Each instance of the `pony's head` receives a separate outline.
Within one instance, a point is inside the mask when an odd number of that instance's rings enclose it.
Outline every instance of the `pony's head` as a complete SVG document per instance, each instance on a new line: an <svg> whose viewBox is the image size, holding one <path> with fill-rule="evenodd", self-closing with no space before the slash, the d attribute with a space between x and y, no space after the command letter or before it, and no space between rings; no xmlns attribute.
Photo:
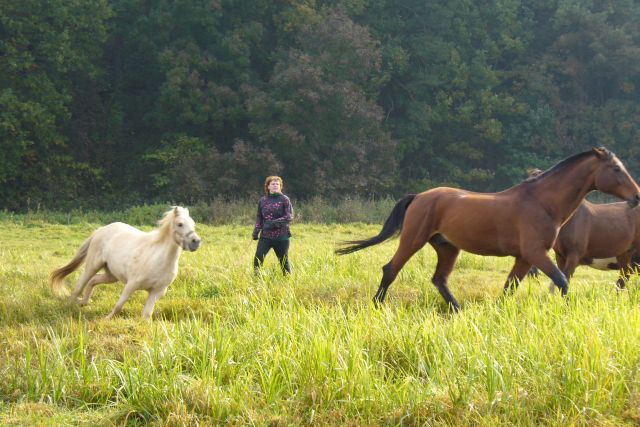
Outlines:
<svg viewBox="0 0 640 427"><path fill-rule="evenodd" d="M603 147L591 149L593 153L600 161L595 177L595 186L597 190L613 195L621 199L626 200L631 207L636 207L640 202L640 188L630 175L621 161L611 152Z"/></svg>
<svg viewBox="0 0 640 427"><path fill-rule="evenodd" d="M175 243L183 249L193 251L197 250L201 243L201 239L195 231L195 222L189 215L188 209L179 206L175 206L170 210L165 213L159 223L160 229L164 231L172 237Z"/></svg>

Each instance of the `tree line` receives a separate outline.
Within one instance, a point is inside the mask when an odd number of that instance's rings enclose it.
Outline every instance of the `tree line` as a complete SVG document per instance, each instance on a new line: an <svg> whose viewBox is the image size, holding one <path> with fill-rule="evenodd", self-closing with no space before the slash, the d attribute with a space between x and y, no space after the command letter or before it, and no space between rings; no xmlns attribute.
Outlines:
<svg viewBox="0 0 640 427"><path fill-rule="evenodd" d="M418 1L414 0L188 0L24 0L2 2L0 17L0 209L21 210L38 205L62 209L74 206L109 208L156 201L194 203L258 193L265 175L282 174L288 193L300 198L317 197L402 195L440 185L460 186L479 191L500 190L524 178L528 167L547 167L573 153L603 145L617 153L636 177L640 155L640 3L632 0L475 0Z"/></svg>

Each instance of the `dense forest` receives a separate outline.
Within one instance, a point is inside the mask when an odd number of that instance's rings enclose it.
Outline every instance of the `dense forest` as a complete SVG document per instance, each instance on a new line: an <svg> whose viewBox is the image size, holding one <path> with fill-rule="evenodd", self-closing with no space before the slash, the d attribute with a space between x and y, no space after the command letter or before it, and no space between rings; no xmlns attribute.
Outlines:
<svg viewBox="0 0 640 427"><path fill-rule="evenodd" d="M2 0L0 15L0 209L23 210L37 205L60 210L71 206L116 207L156 201L191 203L258 193L266 174L283 175L287 193L296 197L395 196L440 185L454 185L480 191L502 190L524 178L528 167L547 167L572 154L602 144L618 154L635 177L640 175L640 4L633 0L439 0L427 1L405 0L181 0Z"/></svg>

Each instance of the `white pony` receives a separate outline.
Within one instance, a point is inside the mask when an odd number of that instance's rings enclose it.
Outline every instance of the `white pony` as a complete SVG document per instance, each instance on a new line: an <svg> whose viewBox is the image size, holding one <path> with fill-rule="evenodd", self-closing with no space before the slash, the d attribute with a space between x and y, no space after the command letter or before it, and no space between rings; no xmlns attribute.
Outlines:
<svg viewBox="0 0 640 427"><path fill-rule="evenodd" d="M79 303L82 307L88 303L95 285L120 281L125 284L124 289L115 306L107 318L111 318L119 313L127 300L134 291L145 290L149 293L142 312L142 318L150 318L156 301L165 294L168 287L177 275L179 257L183 249L193 251L199 247L201 240L195 231L195 223L189 215L188 209L177 206L166 212L160 221L158 229L148 232L144 232L125 223L116 222L97 229L82 245L72 260L66 265L51 272L50 283L55 293L60 294L65 293L63 278L74 271L86 260L85 268L78 281L75 289L72 294L72 298L75 302L86 286L85 294ZM102 268L104 273L97 274Z"/></svg>

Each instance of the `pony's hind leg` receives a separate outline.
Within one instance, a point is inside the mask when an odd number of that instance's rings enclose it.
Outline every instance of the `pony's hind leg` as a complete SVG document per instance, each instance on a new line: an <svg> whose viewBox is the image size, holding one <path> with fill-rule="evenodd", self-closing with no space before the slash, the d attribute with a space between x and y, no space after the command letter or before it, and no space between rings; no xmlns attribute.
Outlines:
<svg viewBox="0 0 640 427"><path fill-rule="evenodd" d="M117 281L118 279L114 276L107 270L105 273L97 274L89 281L85 287L84 295L82 299L78 304L82 306L87 305L91 297L94 287L99 284L112 283Z"/></svg>
<svg viewBox="0 0 640 427"><path fill-rule="evenodd" d="M522 280L527 274L531 269L531 264L523 259L518 257L515 261L514 265L508 276L504 285L504 294L513 293L517 288Z"/></svg>
<svg viewBox="0 0 640 427"><path fill-rule="evenodd" d="M456 312L460 310L459 304L448 288L448 278L451 273L452 272L458 257L460 250L447 242L439 241L430 241L430 243L435 250L438 258L436 269L432 278L432 282L436 287L440 294L448 305Z"/></svg>
<svg viewBox="0 0 640 427"><path fill-rule="evenodd" d="M105 264L92 259L91 253L88 254L86 261L85 268L79 278L75 288L71 295L71 299L74 301L78 298L87 284L93 277Z"/></svg>

